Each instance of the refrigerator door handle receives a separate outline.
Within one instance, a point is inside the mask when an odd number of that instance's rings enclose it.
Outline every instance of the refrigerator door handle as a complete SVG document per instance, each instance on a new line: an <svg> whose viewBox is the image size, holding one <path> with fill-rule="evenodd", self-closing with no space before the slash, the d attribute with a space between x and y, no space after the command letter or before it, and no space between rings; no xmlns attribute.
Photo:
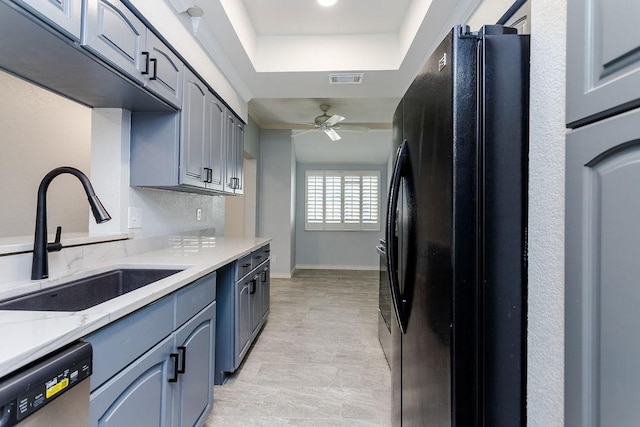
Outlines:
<svg viewBox="0 0 640 427"><path fill-rule="evenodd" d="M400 185L404 166L408 142L404 140L398 149L391 181L388 203L386 223L387 261L387 266L390 278L391 297L398 326L403 333L406 333L406 320L402 308L402 297L400 292L398 272L398 250L397 239L395 235Z"/></svg>

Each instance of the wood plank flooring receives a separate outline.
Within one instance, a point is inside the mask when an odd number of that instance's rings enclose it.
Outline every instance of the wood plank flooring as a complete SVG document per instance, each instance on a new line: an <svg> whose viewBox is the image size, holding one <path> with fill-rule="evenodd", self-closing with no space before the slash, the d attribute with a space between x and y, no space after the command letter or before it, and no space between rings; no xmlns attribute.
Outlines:
<svg viewBox="0 0 640 427"><path fill-rule="evenodd" d="M296 273L292 279L271 279L271 310L268 321L239 371L225 384L214 388L214 410L205 423L206 427L289 426L319 427L348 426L390 426L390 371L377 338L378 307L378 273L373 271L303 270Z"/></svg>

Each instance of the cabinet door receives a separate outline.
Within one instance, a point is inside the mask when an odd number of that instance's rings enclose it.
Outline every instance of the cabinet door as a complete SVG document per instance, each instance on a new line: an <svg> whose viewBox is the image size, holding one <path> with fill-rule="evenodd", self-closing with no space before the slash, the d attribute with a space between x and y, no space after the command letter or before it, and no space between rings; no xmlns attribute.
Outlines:
<svg viewBox="0 0 640 427"><path fill-rule="evenodd" d="M80 41L81 27L81 12L82 0L16 0L16 2L24 5L33 12L76 41Z"/></svg>
<svg viewBox="0 0 640 427"><path fill-rule="evenodd" d="M176 341L181 358L180 362L184 367L184 373L180 375L178 383L174 383L175 391L173 415L173 427L189 427L202 424L213 403L213 372L215 357L215 333L216 305L214 301L188 322L176 332Z"/></svg>
<svg viewBox="0 0 640 427"><path fill-rule="evenodd" d="M214 190L221 191L224 189L224 179L225 139L226 131L225 126L226 122L225 117L226 116L225 107L220 100L210 93L207 100L207 124L209 128L208 134L209 138L209 152L208 167L212 169L210 182L207 184L207 188Z"/></svg>
<svg viewBox="0 0 640 427"><path fill-rule="evenodd" d="M225 141L224 143L226 147L225 152L225 166L224 192L233 193L236 185L235 179L236 177L236 163L235 159L238 152L234 148L235 140L236 119L230 111L226 110Z"/></svg>
<svg viewBox="0 0 640 427"><path fill-rule="evenodd" d="M597 119L599 115L612 113L640 105L640 27L637 22L640 15L640 2L633 0L569 0L567 6L567 76L571 76L567 81L567 122L572 126L587 118Z"/></svg>
<svg viewBox="0 0 640 427"><path fill-rule="evenodd" d="M182 126L182 137L180 147L181 169L180 173L181 183L198 187L205 187L207 178L207 172L203 163L209 155L209 147L205 144L207 140L206 129L208 88L191 72L185 68L185 77L183 99L183 107L181 112Z"/></svg>
<svg viewBox="0 0 640 427"><path fill-rule="evenodd" d="M235 151L234 166L236 182L234 188L235 194L243 194L243 165L244 143L244 124L238 120L236 121L236 125L234 137L234 149Z"/></svg>
<svg viewBox="0 0 640 427"><path fill-rule="evenodd" d="M147 31L146 49L143 53L143 59L141 66L140 72L146 76L147 87L177 107L181 107L183 84L183 63L153 32Z"/></svg>
<svg viewBox="0 0 640 427"><path fill-rule="evenodd" d="M636 368L640 356L640 341L637 337L640 326L640 285L638 287L640 246L640 159L640 108L567 133L566 171L565 318L565 425L569 427L578 426L614 426L637 425L640 415L640 408L637 398L640 394L640 371Z"/></svg>
<svg viewBox="0 0 640 427"><path fill-rule="evenodd" d="M136 81L143 82L144 77L139 71L143 60L142 51L146 45L146 34L147 30L144 24L118 0L88 0L86 4L86 11L85 26L82 40L82 44L106 60L112 65L122 70Z"/></svg>
<svg viewBox="0 0 640 427"><path fill-rule="evenodd" d="M89 426L113 427L132 426L170 426L171 397L168 388L168 378L174 375L173 368L169 355L174 347L174 338L172 334L162 341L90 395L90 419Z"/></svg>
<svg viewBox="0 0 640 427"><path fill-rule="evenodd" d="M249 279L242 281L236 282L235 287L235 308L234 312L235 316L235 358L234 369L237 369L249 348L251 336L251 323L250 286Z"/></svg>
<svg viewBox="0 0 640 427"><path fill-rule="evenodd" d="M261 270L259 273L255 274L250 283L251 325L251 337L252 339L256 337L262 325L262 295L261 276Z"/></svg>
<svg viewBox="0 0 640 427"><path fill-rule="evenodd" d="M270 309L270 263L268 260L261 275L260 282L261 288L261 301L262 317L263 323L268 315Z"/></svg>

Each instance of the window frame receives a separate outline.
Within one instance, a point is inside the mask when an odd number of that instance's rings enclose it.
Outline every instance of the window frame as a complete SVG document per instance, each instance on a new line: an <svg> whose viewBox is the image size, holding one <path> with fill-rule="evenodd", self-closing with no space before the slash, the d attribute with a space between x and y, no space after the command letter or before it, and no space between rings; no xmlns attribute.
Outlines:
<svg viewBox="0 0 640 427"><path fill-rule="evenodd" d="M310 169L305 171L305 179L304 183L305 193L304 203L305 215L305 231L381 231L381 170L332 170ZM334 214L327 222L327 202L328 198L327 189L327 182L333 183L332 188L336 186L336 178L339 178L339 187L340 193L338 198L340 203L339 210L335 206L329 210ZM310 177L314 177L314 188L321 187L321 195L315 194L310 201ZM353 191L356 181L358 194L346 194L347 188L345 181L349 182ZM355 217L356 211L353 206L349 207L349 201L357 203L357 220ZM375 206L375 222L371 221L373 206ZM345 210L352 214L351 219L347 218ZM371 193L374 186L376 192L366 197L366 193ZM333 198L335 202L336 196L334 192ZM339 221L336 215L339 211ZM358 177L357 182L353 177ZM365 185L367 178L369 182ZM333 178L328 181L327 178Z"/></svg>

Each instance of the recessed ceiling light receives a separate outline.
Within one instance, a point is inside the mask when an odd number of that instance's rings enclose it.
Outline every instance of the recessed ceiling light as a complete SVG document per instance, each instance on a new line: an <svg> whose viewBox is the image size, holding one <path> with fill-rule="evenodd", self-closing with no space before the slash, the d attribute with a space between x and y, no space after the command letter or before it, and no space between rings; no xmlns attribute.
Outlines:
<svg viewBox="0 0 640 427"><path fill-rule="evenodd" d="M335 5L337 2L337 0L317 0L318 4L319 4L322 6L327 7Z"/></svg>

